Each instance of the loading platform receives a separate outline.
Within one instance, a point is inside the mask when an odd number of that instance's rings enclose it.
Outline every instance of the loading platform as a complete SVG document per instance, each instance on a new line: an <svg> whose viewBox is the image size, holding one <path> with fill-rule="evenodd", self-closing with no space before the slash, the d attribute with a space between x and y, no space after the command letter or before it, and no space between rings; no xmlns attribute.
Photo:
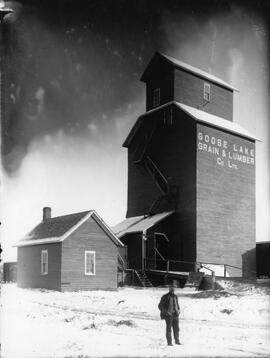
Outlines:
<svg viewBox="0 0 270 358"><path fill-rule="evenodd" d="M155 275L160 275L175 278L187 278L189 274L189 272L175 271L158 270L154 269L150 269L146 270L147 273Z"/></svg>

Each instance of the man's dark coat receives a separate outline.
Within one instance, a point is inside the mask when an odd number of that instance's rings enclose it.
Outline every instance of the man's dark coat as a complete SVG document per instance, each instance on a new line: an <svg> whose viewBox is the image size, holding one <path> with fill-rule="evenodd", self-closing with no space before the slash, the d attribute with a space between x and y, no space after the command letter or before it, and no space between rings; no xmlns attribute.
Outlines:
<svg viewBox="0 0 270 358"><path fill-rule="evenodd" d="M167 318L169 314L168 311L170 303L170 293L168 293L162 296L159 304L158 307L160 311L160 315L161 319L166 319L166 316ZM176 299L177 308L180 315L180 309L178 301L178 299L177 295L174 295L174 296Z"/></svg>

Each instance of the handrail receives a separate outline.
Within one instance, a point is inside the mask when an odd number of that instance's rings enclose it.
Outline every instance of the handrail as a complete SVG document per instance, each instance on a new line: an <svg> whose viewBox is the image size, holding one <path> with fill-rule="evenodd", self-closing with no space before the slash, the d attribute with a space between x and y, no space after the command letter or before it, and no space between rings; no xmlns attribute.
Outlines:
<svg viewBox="0 0 270 358"><path fill-rule="evenodd" d="M159 255L162 259L163 261L167 261L166 260L156 247L154 249Z"/></svg>
<svg viewBox="0 0 270 358"><path fill-rule="evenodd" d="M166 178L165 177L153 161L148 155L146 158L145 164L147 169L150 173L150 175L154 178L157 185L163 194L168 194L169 192L169 184ZM161 184L158 180L158 177L159 176L160 179L161 177L162 182ZM158 176L157 177L156 172L158 175ZM165 185L165 189L164 187Z"/></svg>
<svg viewBox="0 0 270 358"><path fill-rule="evenodd" d="M215 271L205 266L206 265L212 265L223 266L224 268L229 267L240 270L243 273L247 273L256 274L256 271L252 270L249 270L232 265L224 263L217 263L203 262L191 261L173 260L166 260L167 262L167 270L165 271L169 271L169 267L170 263L175 263L188 264L193 265L199 267L203 267L208 270L212 272L216 272ZM155 261L164 262L164 260L155 259L157 260ZM153 259L145 259L148 261L153 261ZM226 275L223 276L226 277Z"/></svg>
<svg viewBox="0 0 270 358"><path fill-rule="evenodd" d="M154 235L157 236L161 236L165 238L168 243L169 241L169 240L166 234L164 233L158 232L154 232Z"/></svg>
<svg viewBox="0 0 270 358"><path fill-rule="evenodd" d="M163 193L162 195L158 196L153 202L151 205L150 210L149 208L149 213L151 216L152 212L153 214L155 210L154 209L159 206L162 201L164 198L165 197Z"/></svg>
<svg viewBox="0 0 270 358"><path fill-rule="evenodd" d="M118 261L120 258L120 261L124 270L126 269L126 262L118 252Z"/></svg>
<svg viewBox="0 0 270 358"><path fill-rule="evenodd" d="M137 164L141 162L142 162L143 159L148 145L149 145L150 142L156 129L156 127L155 125L150 134L150 135L145 137L144 140L143 144L143 148L140 154L139 159L135 160L134 163ZM135 153L138 151L138 147L140 146L137 146Z"/></svg>
<svg viewBox="0 0 270 358"><path fill-rule="evenodd" d="M200 267L201 268L205 268L207 270L211 272L212 275L215 271L201 264Z"/></svg>

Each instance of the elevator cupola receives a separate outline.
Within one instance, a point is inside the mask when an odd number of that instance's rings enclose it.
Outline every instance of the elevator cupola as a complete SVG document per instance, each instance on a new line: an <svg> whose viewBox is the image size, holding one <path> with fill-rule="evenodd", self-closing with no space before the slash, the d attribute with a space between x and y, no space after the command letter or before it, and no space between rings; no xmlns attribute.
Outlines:
<svg viewBox="0 0 270 358"><path fill-rule="evenodd" d="M146 111L152 110L169 102L176 101L231 121L233 120L233 94L236 88L219 78L202 70L185 63L162 53L156 52L148 65L141 78L141 81L146 83Z"/></svg>

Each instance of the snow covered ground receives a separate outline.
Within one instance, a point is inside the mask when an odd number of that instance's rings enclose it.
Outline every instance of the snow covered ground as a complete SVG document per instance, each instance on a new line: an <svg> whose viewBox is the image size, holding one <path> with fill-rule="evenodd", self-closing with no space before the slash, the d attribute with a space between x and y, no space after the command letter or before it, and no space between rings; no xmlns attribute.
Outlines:
<svg viewBox="0 0 270 358"><path fill-rule="evenodd" d="M1 335L2 357L28 357L116 357L219 357L223 356L238 357L270 357L270 288L255 288L250 285L232 285L229 281L225 285L226 291L215 291L194 292L177 289L181 308L180 331L181 346L167 347L165 339L165 322L160 320L159 313L157 308L161 295L168 291L164 288L143 289L123 288L116 291L92 291L65 293L35 289L19 289L13 284L2 285L1 304Z"/></svg>

